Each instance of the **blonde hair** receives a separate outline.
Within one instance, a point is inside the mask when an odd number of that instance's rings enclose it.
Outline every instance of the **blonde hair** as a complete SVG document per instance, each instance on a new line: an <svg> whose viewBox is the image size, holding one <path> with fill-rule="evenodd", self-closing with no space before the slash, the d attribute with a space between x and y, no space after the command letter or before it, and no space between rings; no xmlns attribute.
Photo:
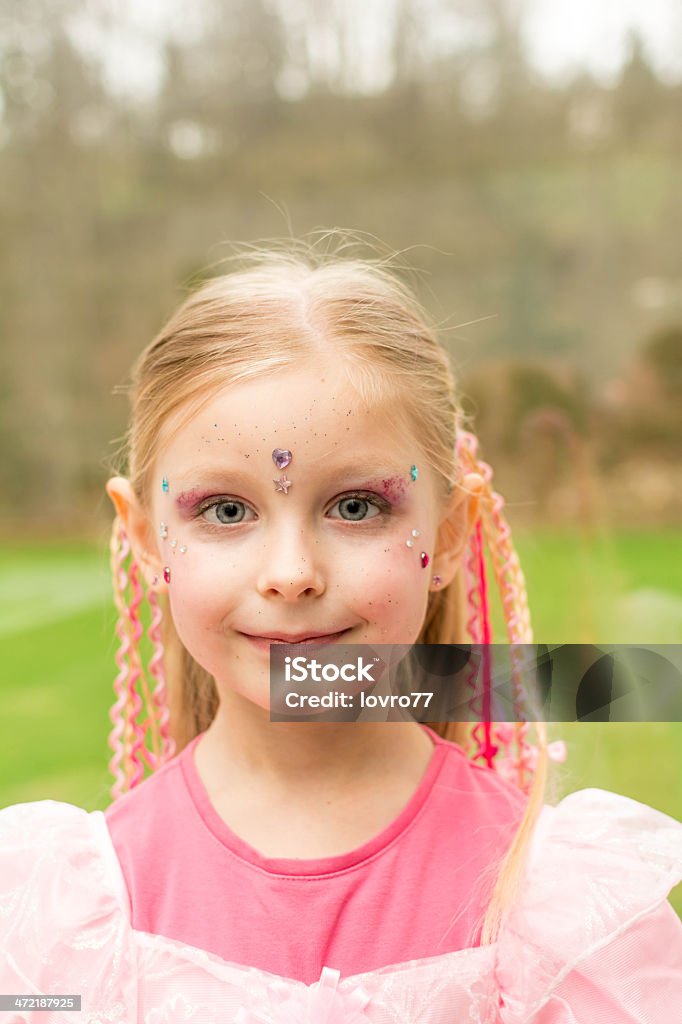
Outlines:
<svg viewBox="0 0 682 1024"><path fill-rule="evenodd" d="M343 364L362 396L370 400L394 396L395 417L409 424L441 486L444 502L467 468L456 463L455 442L464 420L447 354L413 292L382 260L331 255L306 242L288 240L247 247L238 253L239 269L211 279L190 294L135 362L132 371L130 426L126 435L127 475L142 510L150 511L152 474L160 450L217 392L230 385L267 374L316 352L332 355ZM165 595L161 595L164 662L171 730L178 750L210 725L219 705L214 679L192 657L178 638ZM547 760L545 730L537 726L539 753L534 780L523 818L498 872L482 925L481 942L492 943L521 883L528 843L543 801ZM523 576L506 531L492 514L494 497L487 483L482 516L512 643L532 641ZM443 644L460 643L466 639L466 597L461 572L451 586L431 593L419 642ZM437 735L465 746L468 726L462 723L428 722ZM173 433L162 433L170 423ZM121 525L114 522L114 537Z"/></svg>

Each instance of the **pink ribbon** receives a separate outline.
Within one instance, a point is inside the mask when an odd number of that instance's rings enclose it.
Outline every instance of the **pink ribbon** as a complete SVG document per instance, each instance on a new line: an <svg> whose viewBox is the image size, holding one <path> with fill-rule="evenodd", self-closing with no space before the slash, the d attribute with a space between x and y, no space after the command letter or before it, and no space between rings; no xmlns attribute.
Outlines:
<svg viewBox="0 0 682 1024"><path fill-rule="evenodd" d="M303 990L295 989L283 1001L261 1013L242 1007L237 1014L234 1024L369 1024L369 1018L363 1013L371 998L363 986L356 986L351 992L340 992L337 987L340 976L340 971L324 966L319 981ZM280 984L269 986L268 996L277 996L284 991Z"/></svg>
<svg viewBox="0 0 682 1024"><path fill-rule="evenodd" d="M518 775L518 766L516 760L511 757L497 759L493 766L496 773L509 782L514 783ZM565 761L567 756L567 749L564 741L559 740L548 744L547 749L548 759L553 762L561 763ZM538 747L528 744L526 748L525 759L526 767L532 772L534 772L539 754Z"/></svg>

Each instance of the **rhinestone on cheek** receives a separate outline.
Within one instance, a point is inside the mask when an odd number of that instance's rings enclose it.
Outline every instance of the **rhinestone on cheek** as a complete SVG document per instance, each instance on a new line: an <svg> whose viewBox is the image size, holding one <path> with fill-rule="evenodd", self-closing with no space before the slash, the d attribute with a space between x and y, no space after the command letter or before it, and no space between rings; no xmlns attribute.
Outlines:
<svg viewBox="0 0 682 1024"><path fill-rule="evenodd" d="M430 562L429 555L425 552L420 552L420 556L422 568L426 568Z"/></svg>
<svg viewBox="0 0 682 1024"><path fill-rule="evenodd" d="M163 577L165 582L169 585L171 578L171 571L170 567L165 566L163 572Z"/></svg>

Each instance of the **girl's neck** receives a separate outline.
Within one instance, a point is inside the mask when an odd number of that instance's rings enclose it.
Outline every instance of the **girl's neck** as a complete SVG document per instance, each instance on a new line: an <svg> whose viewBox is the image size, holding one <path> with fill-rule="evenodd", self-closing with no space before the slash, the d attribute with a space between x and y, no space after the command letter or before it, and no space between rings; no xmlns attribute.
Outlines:
<svg viewBox="0 0 682 1024"><path fill-rule="evenodd" d="M425 775L434 752L434 744L428 733L415 723L271 723L268 718L262 724L257 747L246 746L245 733L218 721L201 737L194 751L195 765L215 811L231 831L266 858L323 858L341 855L364 845L389 826L409 803Z"/></svg>
<svg viewBox="0 0 682 1024"><path fill-rule="evenodd" d="M332 798L353 793L364 787L375 788L386 786L386 779L420 779L432 756L434 744L428 733L415 722L291 723L270 722L268 712L248 702L248 708L227 708L222 703L212 724L199 741L194 753L197 769L211 798L215 801L228 791L234 792L235 785L288 799L314 800L317 795L323 803Z"/></svg>

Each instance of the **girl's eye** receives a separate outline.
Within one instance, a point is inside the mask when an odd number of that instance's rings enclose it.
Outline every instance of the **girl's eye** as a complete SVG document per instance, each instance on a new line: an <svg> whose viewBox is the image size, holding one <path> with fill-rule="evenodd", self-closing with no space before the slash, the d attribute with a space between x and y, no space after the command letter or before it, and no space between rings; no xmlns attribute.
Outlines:
<svg viewBox="0 0 682 1024"><path fill-rule="evenodd" d="M199 515L203 517L206 512L211 511L215 512L215 519L210 518L205 520L213 525L220 524L240 523L245 520L246 513L253 513L243 502L231 499L222 499L205 506L199 511Z"/></svg>
<svg viewBox="0 0 682 1024"><path fill-rule="evenodd" d="M349 522L363 522L392 512L390 504L377 495L349 494L338 500L329 512L330 517ZM254 521L257 517L251 508L242 501L235 499L214 499L198 509L196 516L212 527Z"/></svg>
<svg viewBox="0 0 682 1024"><path fill-rule="evenodd" d="M332 509L339 508L340 516L331 515L331 518L340 518L346 521L364 521L375 518L383 513L389 512L390 508L387 503L383 502L379 498L360 495L349 495L336 502Z"/></svg>

